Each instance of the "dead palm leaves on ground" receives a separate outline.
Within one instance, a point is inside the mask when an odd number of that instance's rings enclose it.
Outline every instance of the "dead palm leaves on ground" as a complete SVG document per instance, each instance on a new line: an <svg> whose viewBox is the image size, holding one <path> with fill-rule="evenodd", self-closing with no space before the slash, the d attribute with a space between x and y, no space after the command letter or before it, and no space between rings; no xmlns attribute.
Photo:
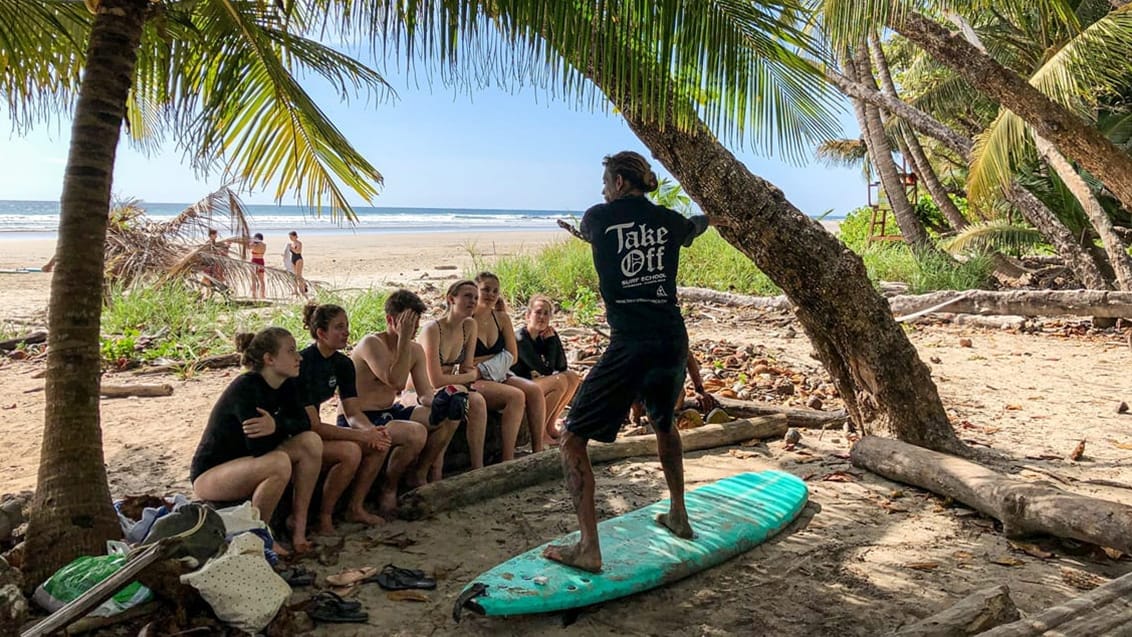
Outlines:
<svg viewBox="0 0 1132 637"><path fill-rule="evenodd" d="M256 275L256 266L246 259L250 237L245 206L231 188L223 187L188 207L173 219L160 221L148 219L140 200L134 199L117 202L111 210L106 245L106 277L108 282L123 287L129 287L143 281L157 282L186 281L199 285L204 289L228 294L248 292ZM295 288L293 275L282 269L265 267L265 285L272 296L288 296ZM215 228L219 234L216 244L208 242L208 230Z"/></svg>

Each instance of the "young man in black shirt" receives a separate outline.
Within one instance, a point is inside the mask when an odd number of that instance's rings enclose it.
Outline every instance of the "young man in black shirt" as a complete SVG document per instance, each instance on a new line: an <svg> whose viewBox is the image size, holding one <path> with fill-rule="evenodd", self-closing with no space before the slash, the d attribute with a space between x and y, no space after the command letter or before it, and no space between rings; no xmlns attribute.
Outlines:
<svg viewBox="0 0 1132 637"><path fill-rule="evenodd" d="M685 509L682 451L679 433L673 426L675 405L683 390L689 340L675 295L680 247L686 247L709 226L706 216L688 218L649 201L644 195L659 186L655 175L642 155L628 151L604 158L603 195L606 202L589 208L581 221L580 234L590 243L612 336L610 346L586 378L575 397L561 442L562 461L568 487L576 505L582 539L575 545L547 547L544 554L547 558L591 572L600 571L602 565L594 500L594 477L587 450L589 439L612 443L634 399L642 399L656 432L659 454L672 501L668 513L659 515L657 521L680 538L692 539L693 531Z"/></svg>

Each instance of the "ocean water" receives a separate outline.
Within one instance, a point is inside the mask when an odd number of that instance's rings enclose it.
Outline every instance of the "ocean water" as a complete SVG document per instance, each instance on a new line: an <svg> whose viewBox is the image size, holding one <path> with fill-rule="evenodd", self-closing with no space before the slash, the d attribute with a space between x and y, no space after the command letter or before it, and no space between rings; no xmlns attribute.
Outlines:
<svg viewBox="0 0 1132 637"><path fill-rule="evenodd" d="M583 211L571 211L429 208L356 207L357 221L353 223L332 221L327 214L317 218L298 206L246 205L251 232L274 232L295 230L301 233L406 232L422 232L456 230L553 230L557 219L580 218ZM30 201L0 200L0 237L7 233L17 233L21 235L53 235L57 230L59 219L59 203L55 201ZM173 218L190 205L186 203L146 203L142 204L149 218L159 221ZM224 233L225 219L218 219L215 225Z"/></svg>
<svg viewBox="0 0 1132 637"><path fill-rule="evenodd" d="M357 222L333 221L326 215L317 218L298 206L246 205L251 232L287 232L339 234L376 232L387 233L409 233L454 231L555 230L558 218L577 222L584 210L528 210L384 207L356 207ZM30 237L54 237L59 221L59 203L55 201L0 200L0 240ZM186 203L146 203L142 204L149 218L159 221L173 218L190 205ZM224 234L226 225L219 217L214 225ZM831 216L828 220L841 220Z"/></svg>

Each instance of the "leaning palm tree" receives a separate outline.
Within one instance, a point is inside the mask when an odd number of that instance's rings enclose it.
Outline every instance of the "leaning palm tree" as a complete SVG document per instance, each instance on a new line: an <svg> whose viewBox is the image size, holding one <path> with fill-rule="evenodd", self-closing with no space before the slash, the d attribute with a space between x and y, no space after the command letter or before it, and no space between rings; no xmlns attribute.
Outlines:
<svg viewBox="0 0 1132 637"><path fill-rule="evenodd" d="M250 0L0 0L0 90L20 123L28 124L59 110L73 112L70 148L63 182L56 262L51 288L45 421L36 496L28 532L26 581L32 586L76 555L100 553L106 539L121 534L107 485L99 422L99 324L102 286L112 177L116 150L124 123L135 140L153 140L167 135L192 152L199 168L222 170L251 189L272 188L279 199L293 190L309 206L349 217L353 214L344 192L348 188L368 202L375 195L382 176L352 147L295 79L296 70L320 75L343 94L385 95L387 87L376 71L308 37L307 12L322 11L319 1L272 3Z"/></svg>
<svg viewBox="0 0 1132 637"><path fill-rule="evenodd" d="M870 285L861 259L786 200L780 190L750 172L720 141L753 140L756 146L804 154L806 144L835 136L827 113L831 98L804 54L824 58L824 53L798 26L800 8L791 0L736 3L718 0L655 3L647 0L527 2L438 3L428 19L402 20L386 14L371 22L378 37L392 31L403 44L415 33L453 68L469 62L450 49L483 30L479 14L463 5L482 5L507 42L548 63L554 84L586 94L596 87L701 208L724 225L719 233L751 258L793 301L800 321L858 426L936 449L961 451L963 447L950 425L931 377L884 301ZM476 53L476 46L463 46L460 51ZM530 70L530 64L510 68Z"/></svg>

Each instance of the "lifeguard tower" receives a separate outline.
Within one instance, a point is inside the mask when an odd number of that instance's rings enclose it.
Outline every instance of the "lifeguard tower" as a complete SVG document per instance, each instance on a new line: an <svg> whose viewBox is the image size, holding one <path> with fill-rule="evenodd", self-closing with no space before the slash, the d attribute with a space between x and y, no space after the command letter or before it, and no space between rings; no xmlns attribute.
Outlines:
<svg viewBox="0 0 1132 637"><path fill-rule="evenodd" d="M882 184L878 177L877 181L872 181L872 171L870 167L869 173L868 194L868 204L871 210L871 215L868 234L868 242L881 241L900 241L904 238L899 234L888 234L887 225L889 214L892 209L888 198L884 192ZM918 179L916 174L908 170L906 163L902 158L901 171L898 175L910 202L918 201Z"/></svg>

